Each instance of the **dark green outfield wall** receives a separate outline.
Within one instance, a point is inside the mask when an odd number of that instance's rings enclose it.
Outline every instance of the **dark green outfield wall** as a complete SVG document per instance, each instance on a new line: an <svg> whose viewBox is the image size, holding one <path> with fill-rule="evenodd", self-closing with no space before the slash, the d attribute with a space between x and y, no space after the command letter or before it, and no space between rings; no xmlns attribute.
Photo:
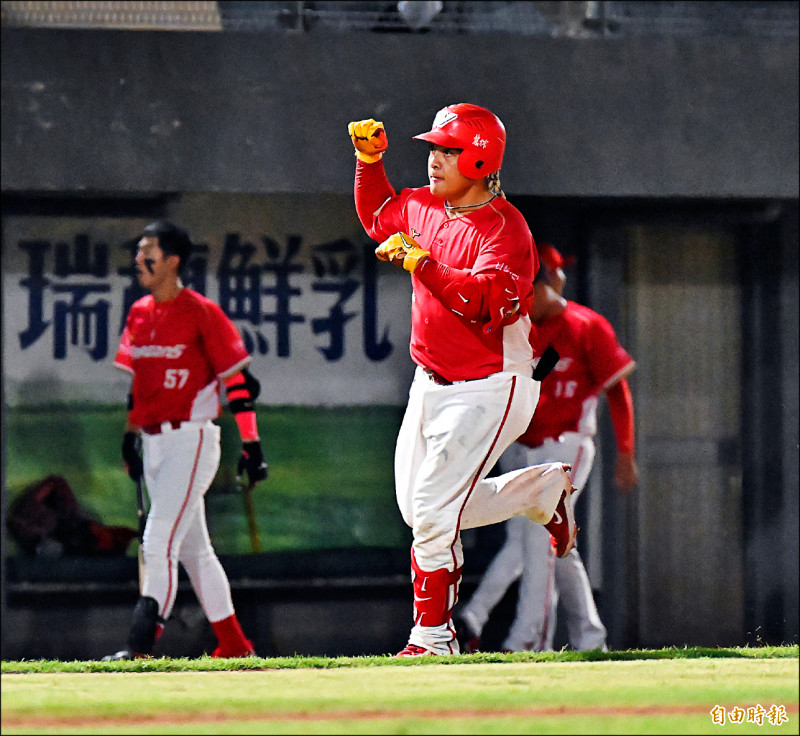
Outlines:
<svg viewBox="0 0 800 736"><path fill-rule="evenodd" d="M336 549L358 547L395 547L407 552L410 535L398 512L394 496L393 469L394 440L402 414L402 407L258 407L259 429L271 476L255 488L254 499L262 552ZM9 504L23 489L51 474L63 475L84 507L105 523L136 526L136 502L134 486L123 469L120 451L125 407L64 405L56 407L8 408L5 419L6 483ZM236 492L235 472L240 449L238 429L227 411L221 417L223 455L219 471L207 497L209 529L219 554L246 554L253 553L242 494ZM16 552L11 537L10 552Z"/></svg>

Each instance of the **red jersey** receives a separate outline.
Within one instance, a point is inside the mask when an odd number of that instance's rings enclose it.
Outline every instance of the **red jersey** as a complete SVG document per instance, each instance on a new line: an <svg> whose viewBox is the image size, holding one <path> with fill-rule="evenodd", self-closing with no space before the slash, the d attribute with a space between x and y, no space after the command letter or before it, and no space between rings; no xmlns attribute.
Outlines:
<svg viewBox="0 0 800 736"><path fill-rule="evenodd" d="M533 239L523 215L501 196L476 211L453 218L448 217L442 199L434 196L427 187L403 190L396 195L388 184L381 164L358 164L356 179L356 204L359 217L369 236L380 242L397 232L407 232L439 262L454 268L468 270L472 275L497 270L509 272L517 282L521 301L530 299L533 278L539 265ZM410 352L415 363L435 371L452 381L479 378L504 370L531 376L532 351L529 341L530 319L526 314L512 324L487 335L482 330L483 325L467 323L442 304L415 274L411 274L413 289Z"/></svg>
<svg viewBox="0 0 800 736"><path fill-rule="evenodd" d="M229 376L247 365L251 359L238 330L218 305L195 291L184 287L174 299L158 303L151 294L137 300L130 310L113 365L132 374L133 407L129 416L131 422L141 427L171 420L181 421L214 419L220 414L219 379Z"/></svg>
<svg viewBox="0 0 800 736"><path fill-rule="evenodd" d="M556 438L564 432L577 432L592 436L597 432L596 412L599 392L612 386L635 368L635 362L619 343L613 328L606 318L591 309L572 301L567 301L565 312L534 324L531 334L536 358L540 356L548 344L552 344L561 357L554 369L541 383L539 402L530 426L517 441L532 447L539 446L546 438Z"/></svg>

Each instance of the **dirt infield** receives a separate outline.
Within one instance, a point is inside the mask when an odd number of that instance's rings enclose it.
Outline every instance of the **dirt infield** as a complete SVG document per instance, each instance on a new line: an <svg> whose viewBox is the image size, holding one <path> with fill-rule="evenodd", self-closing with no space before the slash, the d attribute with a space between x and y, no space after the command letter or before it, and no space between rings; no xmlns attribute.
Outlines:
<svg viewBox="0 0 800 736"><path fill-rule="evenodd" d="M407 711L378 710L372 711L338 711L326 713L289 713L269 712L240 714L223 712L199 714L187 714L181 717L165 717L159 714L143 714L133 717L104 717L92 719L85 716L60 718L44 716L2 718L2 729L53 729L79 727L83 729L91 729L113 722L115 726L132 726L155 723L165 728L189 724L210 725L228 721L247 722L270 721L302 722L349 721L369 720L412 719L498 718L507 717L531 718L568 717L660 717L688 715L709 715L717 703L706 706L679 706L571 707L567 706L496 710L425 710ZM787 714L798 715L798 703L784 705Z"/></svg>

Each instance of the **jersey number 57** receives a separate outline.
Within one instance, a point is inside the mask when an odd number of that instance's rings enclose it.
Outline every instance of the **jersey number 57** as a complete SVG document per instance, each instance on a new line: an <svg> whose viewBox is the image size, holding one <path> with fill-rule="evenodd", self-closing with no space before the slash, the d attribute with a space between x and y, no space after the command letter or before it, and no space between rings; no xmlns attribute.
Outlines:
<svg viewBox="0 0 800 736"><path fill-rule="evenodd" d="M164 388L171 389L176 388L181 389L186 383L189 376L189 369L168 369L165 371Z"/></svg>

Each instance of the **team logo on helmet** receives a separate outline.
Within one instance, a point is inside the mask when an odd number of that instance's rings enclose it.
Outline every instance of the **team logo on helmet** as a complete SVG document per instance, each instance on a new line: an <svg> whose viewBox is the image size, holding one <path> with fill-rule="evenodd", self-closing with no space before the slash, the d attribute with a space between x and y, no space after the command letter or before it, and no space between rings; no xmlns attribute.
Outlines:
<svg viewBox="0 0 800 736"><path fill-rule="evenodd" d="M486 139L481 138L479 134L476 134L472 142L472 146L483 148L487 148L489 141Z"/></svg>
<svg viewBox="0 0 800 736"><path fill-rule="evenodd" d="M436 128L440 128L457 119L459 116L446 108L439 111L435 116L432 127Z"/></svg>

